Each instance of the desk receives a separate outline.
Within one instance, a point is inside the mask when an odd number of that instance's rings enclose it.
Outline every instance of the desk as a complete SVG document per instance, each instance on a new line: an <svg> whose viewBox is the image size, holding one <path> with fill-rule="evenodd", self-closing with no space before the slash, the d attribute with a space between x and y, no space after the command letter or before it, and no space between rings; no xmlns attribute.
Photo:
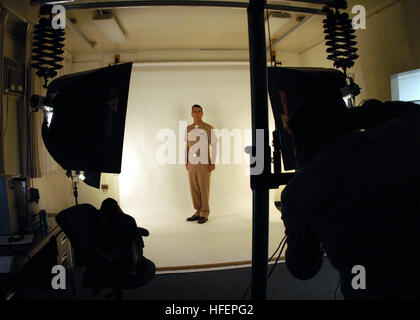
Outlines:
<svg viewBox="0 0 420 320"><path fill-rule="evenodd" d="M57 243L58 256L57 254L57 264L61 264L71 268L73 267L73 263L70 243L65 235L55 221L55 217L51 216L48 220L49 226L48 231L43 233L39 231L35 231L33 241L31 244L21 245L16 245L12 244L0 247L0 256L4 256L6 255L15 257L12 273L0 275L0 300L8 300L14 298L20 289L21 279L20 279L22 268L42 250L50 241L54 236Z"/></svg>

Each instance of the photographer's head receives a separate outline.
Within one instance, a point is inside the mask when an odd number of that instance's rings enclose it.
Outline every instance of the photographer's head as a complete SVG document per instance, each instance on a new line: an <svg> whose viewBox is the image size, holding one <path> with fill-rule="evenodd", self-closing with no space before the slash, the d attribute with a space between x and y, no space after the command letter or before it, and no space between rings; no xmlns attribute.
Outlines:
<svg viewBox="0 0 420 320"><path fill-rule="evenodd" d="M120 207L119 206L117 201L111 198L108 198L104 200L101 205L100 211L103 217L110 218L123 213Z"/></svg>
<svg viewBox="0 0 420 320"><path fill-rule="evenodd" d="M292 134L294 142L295 154L300 168L314 157L325 142L334 137L350 130L350 127L347 115L347 108L342 99L317 98L308 101L298 108L288 121L288 128Z"/></svg>

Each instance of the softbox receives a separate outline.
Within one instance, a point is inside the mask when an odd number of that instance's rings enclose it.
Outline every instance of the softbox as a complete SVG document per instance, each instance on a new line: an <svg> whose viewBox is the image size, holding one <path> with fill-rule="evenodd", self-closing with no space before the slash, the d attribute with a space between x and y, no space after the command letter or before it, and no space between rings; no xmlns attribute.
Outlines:
<svg viewBox="0 0 420 320"><path fill-rule="evenodd" d="M292 116L299 107L309 100L316 98L330 98L340 100L343 96L342 92L345 88L347 84L345 75L341 72L334 69L312 68L293 68L271 67L268 70L268 80L269 94L277 133L276 137L281 140L274 143L280 145L281 154L285 170L299 169L294 152L293 141L292 137L286 127L287 119Z"/></svg>
<svg viewBox="0 0 420 320"><path fill-rule="evenodd" d="M84 175L84 179L83 182L92 187L99 189L100 185L101 176L101 172L86 171L82 174Z"/></svg>
<svg viewBox="0 0 420 320"><path fill-rule="evenodd" d="M54 109L50 124L44 121L42 129L42 135L46 148L57 163L67 170L74 170L96 172L120 173L122 156L125 122L132 63L117 65L63 76L56 79L49 84L47 94L46 104Z"/></svg>

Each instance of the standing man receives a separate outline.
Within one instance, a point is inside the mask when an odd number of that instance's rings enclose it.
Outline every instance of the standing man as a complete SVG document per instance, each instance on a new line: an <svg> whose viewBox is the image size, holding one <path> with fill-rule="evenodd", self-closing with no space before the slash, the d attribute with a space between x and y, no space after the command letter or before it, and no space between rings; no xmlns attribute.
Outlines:
<svg viewBox="0 0 420 320"><path fill-rule="evenodd" d="M202 121L203 113L203 108L199 105L193 105L191 114L195 122L187 127L185 138L186 144L186 168L188 172L190 189L194 207L196 211L192 216L186 219L188 221L197 221L200 225L206 222L210 213L209 206L210 179L211 173L215 168L215 162L217 151L217 144L218 140L213 130L212 126ZM211 156L209 150L210 144L212 149Z"/></svg>

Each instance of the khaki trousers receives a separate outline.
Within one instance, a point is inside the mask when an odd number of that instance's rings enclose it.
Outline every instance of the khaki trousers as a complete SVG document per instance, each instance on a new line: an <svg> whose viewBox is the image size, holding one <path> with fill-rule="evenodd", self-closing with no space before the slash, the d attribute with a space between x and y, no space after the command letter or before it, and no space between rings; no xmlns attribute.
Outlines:
<svg viewBox="0 0 420 320"><path fill-rule="evenodd" d="M188 167L188 171L190 188L193 204L196 211L194 215L196 215L207 218L210 214L209 205L210 181L210 177L211 173L209 170L209 164L200 164L202 163L194 164L189 163Z"/></svg>

